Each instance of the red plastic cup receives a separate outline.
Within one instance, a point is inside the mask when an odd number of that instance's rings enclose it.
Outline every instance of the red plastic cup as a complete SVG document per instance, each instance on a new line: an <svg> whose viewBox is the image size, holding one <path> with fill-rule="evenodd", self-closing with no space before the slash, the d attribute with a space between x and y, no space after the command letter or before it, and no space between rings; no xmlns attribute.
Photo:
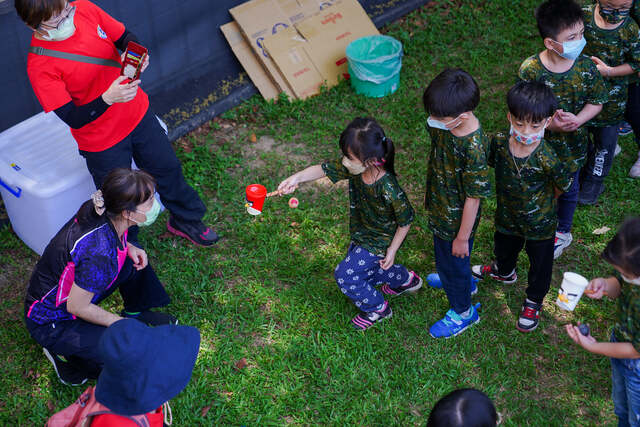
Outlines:
<svg viewBox="0 0 640 427"><path fill-rule="evenodd" d="M252 184L246 187L246 199L247 203L245 205L249 214L253 215L257 215L261 214L267 194L267 190L265 186L258 184Z"/></svg>

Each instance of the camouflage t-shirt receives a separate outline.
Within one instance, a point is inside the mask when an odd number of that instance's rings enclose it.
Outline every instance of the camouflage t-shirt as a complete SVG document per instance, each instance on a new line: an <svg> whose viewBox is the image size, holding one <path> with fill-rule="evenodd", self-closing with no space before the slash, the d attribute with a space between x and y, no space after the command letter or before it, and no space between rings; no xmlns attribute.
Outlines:
<svg viewBox="0 0 640 427"><path fill-rule="evenodd" d="M616 322L613 329L614 335L618 342L630 342L637 351L640 352L640 286L634 285L623 281L618 273L617 277L621 285L621 292L618 298L618 305L616 315Z"/></svg>
<svg viewBox="0 0 640 427"><path fill-rule="evenodd" d="M627 17L619 27L609 30L598 27L594 20L594 4L584 7L585 31L584 36L587 43L583 53L588 56L598 57L608 65L614 67L624 64L629 64L636 73L640 70L640 30L635 22L631 17ZM630 76L604 78L609 97L600 114L588 124L599 127L614 125L623 119L627 96L627 87Z"/></svg>
<svg viewBox="0 0 640 427"><path fill-rule="evenodd" d="M543 64L538 54L526 59L522 64L519 71L519 78L526 81L541 81L552 89L558 101L559 109L576 115L580 113L586 104L600 105L606 103L608 99L608 92L603 78L591 59L582 55L577 58L570 69L562 73L556 73L548 70ZM583 126L573 132L556 132L546 131L545 140L556 152L561 161L567 163L569 172L573 173L580 169L585 162L588 143L587 128Z"/></svg>
<svg viewBox="0 0 640 427"><path fill-rule="evenodd" d="M414 218L414 211L406 195L393 174L387 173L373 184L367 184L363 182L361 175L351 175L338 158L338 160L323 163L322 168L329 179L334 183L344 179L349 179L350 215L350 231L351 241L374 254L384 256L395 234L397 227L411 224Z"/></svg>
<svg viewBox="0 0 640 427"><path fill-rule="evenodd" d="M431 139L431 145L427 173L425 201L425 207L429 213L429 225L434 234L444 240L453 241L460 229L463 210L466 198L485 198L491 196L491 188L487 163L488 139L481 128L470 134L463 137L456 137L451 132L429 127L429 132ZM479 209L471 236L475 233L480 217Z"/></svg>
<svg viewBox="0 0 640 427"><path fill-rule="evenodd" d="M488 164L495 169L497 204L495 219L496 229L501 233L520 236L532 240L542 240L554 237L557 223L557 211L554 186L566 192L571 184L571 177L552 149L543 140L527 158L517 158L510 153L508 134L499 133L491 139Z"/></svg>

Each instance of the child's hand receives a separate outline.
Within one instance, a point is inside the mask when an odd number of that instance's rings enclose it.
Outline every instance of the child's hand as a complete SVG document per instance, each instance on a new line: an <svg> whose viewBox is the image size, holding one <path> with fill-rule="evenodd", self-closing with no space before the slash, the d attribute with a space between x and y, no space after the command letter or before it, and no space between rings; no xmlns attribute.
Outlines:
<svg viewBox="0 0 640 427"><path fill-rule="evenodd" d="M597 343L596 339L590 335L586 336L582 335L579 330L578 327L571 324L565 326L567 333L572 340L586 350L591 352L593 345Z"/></svg>
<svg viewBox="0 0 640 427"><path fill-rule="evenodd" d="M394 265L395 258L396 252L388 247L385 257L383 259L379 260L380 265L383 270L387 270L392 266Z"/></svg>
<svg viewBox="0 0 640 427"><path fill-rule="evenodd" d="M469 241L460 239L456 237L453 242L452 247L452 255L460 258L464 258L469 256Z"/></svg>
<svg viewBox="0 0 640 427"><path fill-rule="evenodd" d="M591 56L591 58L595 63L598 70L601 74L601 75L605 77L609 77L610 76L612 67L608 66L607 64L597 57L593 56Z"/></svg>
<svg viewBox="0 0 640 427"><path fill-rule="evenodd" d="M289 177L280 183L278 187L278 191L282 194L289 194L294 192L297 188L298 187L298 183L297 174L296 174Z"/></svg>
<svg viewBox="0 0 640 427"><path fill-rule="evenodd" d="M574 114L569 112L565 112L561 110L557 113L556 118L562 131L567 132L572 132L578 129L582 124Z"/></svg>
<svg viewBox="0 0 640 427"><path fill-rule="evenodd" d="M587 296L593 299L601 299L604 294L605 296L607 289L607 281L603 278L596 278L591 280L584 292Z"/></svg>

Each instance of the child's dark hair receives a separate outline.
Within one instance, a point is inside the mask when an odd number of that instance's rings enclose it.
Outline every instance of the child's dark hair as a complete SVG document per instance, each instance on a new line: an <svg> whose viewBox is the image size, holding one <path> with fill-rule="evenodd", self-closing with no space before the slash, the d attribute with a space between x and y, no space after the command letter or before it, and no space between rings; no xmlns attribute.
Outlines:
<svg viewBox="0 0 640 427"><path fill-rule="evenodd" d="M628 274L632 274L633 278L640 277L640 217L633 217L626 220L615 235L607 245L602 254L602 258L610 264L618 267Z"/></svg>
<svg viewBox="0 0 640 427"><path fill-rule="evenodd" d="M65 8L66 3L65 0L15 0L14 5L19 16L27 25L34 29L39 27L41 23L48 20L53 16L62 12Z"/></svg>
<svg viewBox="0 0 640 427"><path fill-rule="evenodd" d="M446 117L456 117L465 112L472 111L478 106L480 95L478 85L471 75L459 68L453 69L448 67L430 82L423 95L423 102L426 112L431 115L439 118Z"/></svg>
<svg viewBox="0 0 640 427"><path fill-rule="evenodd" d="M554 115L558 107L558 102L552 90L542 82L534 81L529 82L525 81L520 81L513 86L509 91L507 95L507 103L509 111L514 119L528 121L536 123Z"/></svg>
<svg viewBox="0 0 640 427"><path fill-rule="evenodd" d="M441 398L436 404L430 414L427 423L427 427L496 427L498 420L498 415L492 402L487 395L480 391L475 389L458 389Z"/></svg>
<svg viewBox="0 0 640 427"><path fill-rule="evenodd" d="M151 175L144 171L125 168L117 168L108 173L103 182L101 188L102 198L104 202L104 213L102 213L112 220L125 211L135 211L137 206L149 200L155 194L155 180ZM81 207L77 216L79 222L91 222L100 218L95 209L93 201L91 199Z"/></svg>
<svg viewBox="0 0 640 427"><path fill-rule="evenodd" d="M395 153L394 143L387 137L379 124L373 118L363 118L359 117L350 122L346 129L341 133L339 142L342 153L348 157L354 156L364 164L371 161L381 163L381 167L388 172L395 175L394 161Z"/></svg>
<svg viewBox="0 0 640 427"><path fill-rule="evenodd" d="M557 41L557 37L559 33L571 27L584 20L583 13L580 5L572 0L547 0L538 7L535 12L535 16L540 34L542 38L550 38Z"/></svg>

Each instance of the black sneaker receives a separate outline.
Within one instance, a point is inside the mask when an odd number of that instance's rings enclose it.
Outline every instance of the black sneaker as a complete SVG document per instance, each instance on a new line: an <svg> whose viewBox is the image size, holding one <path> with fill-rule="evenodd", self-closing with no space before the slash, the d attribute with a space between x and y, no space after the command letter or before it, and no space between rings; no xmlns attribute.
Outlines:
<svg viewBox="0 0 640 427"><path fill-rule="evenodd" d="M370 327L374 324L386 318L392 317L392 311L388 304L386 300L382 309L378 311L368 312L361 312L357 315L351 320L352 325L355 329L364 331Z"/></svg>
<svg viewBox="0 0 640 427"><path fill-rule="evenodd" d="M184 222L176 219L175 217L171 216L167 223L167 230L174 234L187 239L198 246L209 247L216 243L219 239L217 233L205 225L202 221L192 222Z"/></svg>
<svg viewBox="0 0 640 427"><path fill-rule="evenodd" d="M68 361L64 357L53 354L43 347L43 351L48 360L52 363L58 378L63 384L71 386L78 386L84 384L88 379L88 377L84 371Z"/></svg>
<svg viewBox="0 0 640 427"><path fill-rule="evenodd" d="M389 295L399 295L408 292L412 293L417 291L421 288L423 281L417 274L412 271L408 274L410 274L410 279L407 284L401 286L396 288L392 288L389 284L384 284L380 289L382 293Z"/></svg>
<svg viewBox="0 0 640 427"><path fill-rule="evenodd" d="M581 186L578 196L578 203L582 205L592 205L596 204L600 195L604 192L605 188L604 184L596 182L586 180Z"/></svg>
<svg viewBox="0 0 640 427"><path fill-rule="evenodd" d="M130 318L138 320L150 326L171 325L177 325L178 321L175 317L170 314L166 313L158 312L148 310L135 314L131 314L122 310L121 316L125 318Z"/></svg>
<svg viewBox="0 0 640 427"><path fill-rule="evenodd" d="M538 304L526 299L522 306L521 312L516 326L517 329L522 332L530 332L536 329L539 323L539 319L542 308L542 304Z"/></svg>
<svg viewBox="0 0 640 427"><path fill-rule="evenodd" d="M492 279L500 281L504 283L509 284L513 283L517 281L517 275L515 269L507 275L500 275L497 267L495 261L489 265L475 265L471 267L472 275L480 279L483 279L487 276L491 277Z"/></svg>

